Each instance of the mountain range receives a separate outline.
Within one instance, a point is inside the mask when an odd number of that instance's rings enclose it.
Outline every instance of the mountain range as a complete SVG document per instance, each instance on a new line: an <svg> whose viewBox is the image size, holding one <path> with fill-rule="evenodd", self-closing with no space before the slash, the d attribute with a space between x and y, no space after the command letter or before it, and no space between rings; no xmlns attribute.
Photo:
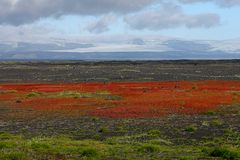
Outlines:
<svg viewBox="0 0 240 160"><path fill-rule="evenodd" d="M71 42L64 40L60 41L42 42L0 42L0 60L29 60L27 59L35 60L83 60L144 60L181 59L240 59L240 39L216 41L217 40L186 40L170 38L139 38L133 37L135 38L127 38L123 40L116 39L110 40L99 43L96 41L93 42L89 41L84 42L78 41Z"/></svg>

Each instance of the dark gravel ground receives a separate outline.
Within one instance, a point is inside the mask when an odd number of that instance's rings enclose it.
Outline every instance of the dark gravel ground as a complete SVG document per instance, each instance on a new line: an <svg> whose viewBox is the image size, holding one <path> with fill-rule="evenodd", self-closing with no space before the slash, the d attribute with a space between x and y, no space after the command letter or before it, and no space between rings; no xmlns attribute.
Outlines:
<svg viewBox="0 0 240 160"><path fill-rule="evenodd" d="M0 62L0 83L23 83L46 82L56 83L83 82L98 82L121 81L145 81L174 80L240 80L240 60L234 60L230 61L138 61L134 62L130 61L108 62L81 62L76 61L66 62L62 61L50 62Z"/></svg>
<svg viewBox="0 0 240 160"><path fill-rule="evenodd" d="M41 136L47 136L70 135L77 139L92 139L103 140L110 137L119 136L127 136L143 134L153 130L159 130L162 135L176 144L182 145L183 144L189 145L196 141L206 140L224 136L227 130L234 131L240 133L240 106L224 107L218 111L209 113L194 115L171 115L166 117L154 118L128 119L111 119L91 117L72 117L66 116L60 113L53 114L53 113L36 111L32 110L27 110L15 109L11 110L1 105L0 110L0 131L9 132L15 134L20 134L30 138L30 137ZM188 129L191 128L194 127L192 131Z"/></svg>

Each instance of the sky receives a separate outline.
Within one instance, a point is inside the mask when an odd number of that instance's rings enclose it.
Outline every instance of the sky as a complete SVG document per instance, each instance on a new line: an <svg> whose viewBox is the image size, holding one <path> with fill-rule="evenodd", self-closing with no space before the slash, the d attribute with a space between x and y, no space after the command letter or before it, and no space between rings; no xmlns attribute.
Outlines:
<svg viewBox="0 0 240 160"><path fill-rule="evenodd" d="M173 37L191 40L215 40L236 39L240 38L240 22L239 18L240 12L240 0L0 0L0 42L15 41L45 41L67 39L87 39L92 40L96 39L104 41L106 39L110 40L117 37L121 38L132 35L142 37L154 36L165 37Z"/></svg>

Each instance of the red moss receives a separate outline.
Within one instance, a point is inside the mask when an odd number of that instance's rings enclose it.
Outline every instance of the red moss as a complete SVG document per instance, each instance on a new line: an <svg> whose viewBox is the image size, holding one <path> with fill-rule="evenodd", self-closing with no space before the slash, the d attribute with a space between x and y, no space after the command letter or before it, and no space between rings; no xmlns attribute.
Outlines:
<svg viewBox="0 0 240 160"><path fill-rule="evenodd" d="M68 110L77 111L78 114L104 117L119 118L133 118L158 117L170 114L194 114L216 109L220 106L226 106L238 103L240 103L240 81L174 81L170 82L141 82L119 83L111 83L107 84L99 83L62 84L17 84L19 85L12 84L0 85L0 90L8 91L9 90L14 90L18 92L0 93L0 101L13 105L25 108L30 107L39 110L64 111ZM67 90L75 90L81 92L95 92L101 90L107 90L112 94L121 96L123 98L119 100L107 100L95 98L76 98L78 99L70 98L52 98L41 96L29 98L23 96L33 92L44 92L45 94L55 92L61 92ZM21 99L21 104L16 104L15 101Z"/></svg>

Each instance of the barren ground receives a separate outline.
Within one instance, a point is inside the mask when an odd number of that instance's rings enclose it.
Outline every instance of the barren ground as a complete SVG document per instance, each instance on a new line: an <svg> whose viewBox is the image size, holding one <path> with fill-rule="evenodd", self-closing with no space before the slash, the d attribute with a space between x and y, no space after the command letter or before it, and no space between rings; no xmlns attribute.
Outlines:
<svg viewBox="0 0 240 160"><path fill-rule="evenodd" d="M139 155L144 154L143 159L216 159L216 157L227 159L239 159L240 155L239 151L240 147L240 102L237 101L227 106L222 106L212 112L212 110L202 113L189 115L175 114L151 118L115 118L92 116L67 116L61 112L51 112L44 110L36 110L32 108L10 107L4 101L0 101L0 131L10 133L16 135L22 135L27 139L44 136L48 137L64 135L68 135L75 140L87 140L91 139L105 144L109 144L109 139L116 138L114 144L141 146L142 145L153 145L153 152L150 146L150 151L141 150L137 149L134 153L140 151ZM172 81L195 80L234 80L238 84L240 80L240 61L169 61L147 62L23 62L19 63L13 62L0 62L0 84L45 83L71 83L94 82L102 82L106 83L115 82L121 82ZM181 153L177 153L173 155L174 151L168 150L163 153L154 149L157 145L172 147L178 147L182 148L190 146L191 149L188 148ZM103 159L140 159L137 155L128 152L129 156L120 157L122 153L118 150L120 152ZM219 146L225 149L233 158L221 155L215 155L211 152L214 148ZM60 159L71 159L71 155L62 155ZM44 159L58 159L60 158L52 153L54 155ZM194 147L200 147L206 149L210 149L207 151L201 151ZM240 97L239 90L234 90L235 96ZM90 158L102 159L101 158L90 155ZM6 94L0 88L1 95ZM14 103L23 103L20 101L14 101ZM9 158L3 157L4 160ZM102 153L98 153L103 157Z"/></svg>

